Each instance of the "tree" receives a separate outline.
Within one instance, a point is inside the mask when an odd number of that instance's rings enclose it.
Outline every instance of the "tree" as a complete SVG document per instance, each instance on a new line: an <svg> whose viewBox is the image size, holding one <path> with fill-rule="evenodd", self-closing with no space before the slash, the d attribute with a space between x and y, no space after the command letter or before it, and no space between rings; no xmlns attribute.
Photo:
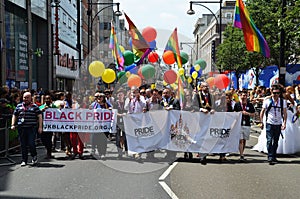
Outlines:
<svg viewBox="0 0 300 199"><path fill-rule="evenodd" d="M299 61L300 50L299 46L300 40L300 30L299 32L300 19L299 15L300 11L300 4L299 0L248 0L246 5L249 12L256 25L264 36L268 43L270 48L271 54L271 58L266 61L268 65L274 64L279 66L280 52L280 32L283 28L285 35L285 39L284 44L285 48L284 51L285 63L295 63ZM282 9L283 1L287 2L286 10L283 14Z"/></svg>
<svg viewBox="0 0 300 199"><path fill-rule="evenodd" d="M259 53L255 52L248 52L245 45L244 38L242 30L233 27L232 24L228 24L223 34L224 38L223 43L217 47L217 60L216 64L219 70L222 71L228 70L231 71L235 71L237 77L239 77L241 73L244 73L247 69L256 68L257 82L258 80L259 72L259 68L262 67L265 62L265 58ZM258 82L255 83L258 84Z"/></svg>

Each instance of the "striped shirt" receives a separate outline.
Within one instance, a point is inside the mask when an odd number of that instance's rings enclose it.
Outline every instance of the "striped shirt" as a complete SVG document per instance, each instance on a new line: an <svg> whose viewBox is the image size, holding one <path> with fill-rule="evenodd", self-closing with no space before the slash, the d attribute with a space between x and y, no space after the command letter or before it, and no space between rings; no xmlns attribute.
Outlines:
<svg viewBox="0 0 300 199"><path fill-rule="evenodd" d="M23 103L19 103L13 113L17 118L17 123L19 127L27 127L25 128L32 127L36 127L38 124L38 115L42 114L41 110L39 108L36 104L31 103L31 104L27 106L22 102Z"/></svg>

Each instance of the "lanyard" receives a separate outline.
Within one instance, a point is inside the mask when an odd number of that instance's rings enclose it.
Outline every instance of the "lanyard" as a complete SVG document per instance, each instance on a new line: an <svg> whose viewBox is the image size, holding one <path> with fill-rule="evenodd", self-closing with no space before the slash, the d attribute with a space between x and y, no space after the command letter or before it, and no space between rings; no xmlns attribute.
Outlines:
<svg viewBox="0 0 300 199"><path fill-rule="evenodd" d="M27 111L30 107L31 109L32 104L31 102L28 106L24 106L24 103L22 103L22 108L25 110L23 111Z"/></svg>
<svg viewBox="0 0 300 199"><path fill-rule="evenodd" d="M243 111L246 111L246 108L247 104L242 104L242 107Z"/></svg>
<svg viewBox="0 0 300 199"><path fill-rule="evenodd" d="M272 100L272 104L274 105L273 108L274 106L275 118L276 116L276 109L278 104L279 98L276 102L276 105L273 99Z"/></svg>

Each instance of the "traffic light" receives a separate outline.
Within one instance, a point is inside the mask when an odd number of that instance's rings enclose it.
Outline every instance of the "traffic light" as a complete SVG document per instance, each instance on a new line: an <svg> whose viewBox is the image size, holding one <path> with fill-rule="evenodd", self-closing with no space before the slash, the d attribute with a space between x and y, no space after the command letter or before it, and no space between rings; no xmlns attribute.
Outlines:
<svg viewBox="0 0 300 199"><path fill-rule="evenodd" d="M214 39L211 44L211 58L214 63L216 60L216 55L215 57L216 49L216 43Z"/></svg>

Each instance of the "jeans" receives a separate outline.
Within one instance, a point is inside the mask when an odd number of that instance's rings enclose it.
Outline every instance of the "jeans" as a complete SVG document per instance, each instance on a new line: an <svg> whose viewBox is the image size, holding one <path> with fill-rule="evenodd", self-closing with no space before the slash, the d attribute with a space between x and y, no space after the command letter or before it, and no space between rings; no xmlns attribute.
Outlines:
<svg viewBox="0 0 300 199"><path fill-rule="evenodd" d="M31 128L33 127L27 128L19 127L18 130L19 137L21 146L22 158L22 162L26 162L27 164L28 158L28 146L30 151L32 157L37 156L36 146L35 144L36 132L37 132L36 128Z"/></svg>
<svg viewBox="0 0 300 199"><path fill-rule="evenodd" d="M276 125L268 124L267 122L266 127L266 131L267 145L268 155L268 159L276 159L276 154L278 146L279 137L281 133L281 125Z"/></svg>

